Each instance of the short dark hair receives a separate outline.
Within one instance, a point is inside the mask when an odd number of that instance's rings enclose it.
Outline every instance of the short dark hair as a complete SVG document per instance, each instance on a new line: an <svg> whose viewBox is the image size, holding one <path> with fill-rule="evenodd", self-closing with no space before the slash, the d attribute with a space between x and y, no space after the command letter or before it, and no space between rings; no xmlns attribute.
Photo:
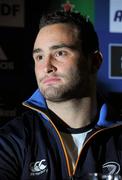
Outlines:
<svg viewBox="0 0 122 180"><path fill-rule="evenodd" d="M81 47L83 51L83 52L87 57L90 53L91 54L98 50L99 52L99 42L98 37L93 25L87 16L84 16L79 13L68 11L69 12L61 11L57 11L48 13L47 14L42 16L40 21L39 28L40 29L45 26L48 25L59 23L66 23L74 25L78 30L79 32L79 37L81 40Z"/></svg>

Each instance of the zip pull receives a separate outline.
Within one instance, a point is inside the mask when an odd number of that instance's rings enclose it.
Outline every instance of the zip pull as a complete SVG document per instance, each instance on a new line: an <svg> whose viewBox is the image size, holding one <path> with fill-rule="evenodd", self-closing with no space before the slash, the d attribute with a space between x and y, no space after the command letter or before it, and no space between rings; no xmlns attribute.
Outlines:
<svg viewBox="0 0 122 180"><path fill-rule="evenodd" d="M75 179L72 175L71 177L70 175L69 180L75 180Z"/></svg>

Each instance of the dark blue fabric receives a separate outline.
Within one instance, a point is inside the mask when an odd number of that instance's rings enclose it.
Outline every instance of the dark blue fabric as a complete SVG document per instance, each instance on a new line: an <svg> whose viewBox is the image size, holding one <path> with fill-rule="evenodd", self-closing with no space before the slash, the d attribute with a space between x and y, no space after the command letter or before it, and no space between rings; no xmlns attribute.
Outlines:
<svg viewBox="0 0 122 180"><path fill-rule="evenodd" d="M24 113L19 117L8 122L0 127L0 179L3 180L36 180L57 180L80 179L87 180L88 173L93 172L103 172L103 165L106 163L114 163L119 170L116 172L122 174L122 125L110 123L107 123L106 119L107 111L107 106L103 105L100 112L99 120L92 132L89 133L86 139L78 161L76 170L73 174L69 174L64 151L59 135L59 133L52 124L50 118L48 118L48 109L44 99L38 89L31 98L24 103L29 109L28 111Z"/></svg>

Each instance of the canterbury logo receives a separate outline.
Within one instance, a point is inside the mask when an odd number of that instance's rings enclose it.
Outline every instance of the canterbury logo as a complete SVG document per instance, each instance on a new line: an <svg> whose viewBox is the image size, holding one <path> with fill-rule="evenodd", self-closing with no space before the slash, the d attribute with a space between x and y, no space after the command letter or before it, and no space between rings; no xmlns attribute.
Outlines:
<svg viewBox="0 0 122 180"><path fill-rule="evenodd" d="M109 175L115 174L119 174L120 170L120 165L118 163L114 162L108 162L104 164L103 167L103 172L106 174L111 174Z"/></svg>
<svg viewBox="0 0 122 180"><path fill-rule="evenodd" d="M44 158L43 160L35 162L30 163L30 169L31 173L30 174L31 176L38 175L45 173L48 171L46 161Z"/></svg>

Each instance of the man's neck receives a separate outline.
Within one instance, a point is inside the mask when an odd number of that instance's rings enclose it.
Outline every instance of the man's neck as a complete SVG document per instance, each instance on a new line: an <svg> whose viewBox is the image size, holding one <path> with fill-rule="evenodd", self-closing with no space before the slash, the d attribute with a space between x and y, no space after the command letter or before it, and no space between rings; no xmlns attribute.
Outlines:
<svg viewBox="0 0 122 180"><path fill-rule="evenodd" d="M94 99L90 97L84 97L81 99L73 99L61 102L55 102L47 101L47 104L50 110L52 111L61 119L67 124L71 127L74 128L80 128L85 126L91 123L91 122L94 118L95 117L97 112L96 103L96 99Z"/></svg>

